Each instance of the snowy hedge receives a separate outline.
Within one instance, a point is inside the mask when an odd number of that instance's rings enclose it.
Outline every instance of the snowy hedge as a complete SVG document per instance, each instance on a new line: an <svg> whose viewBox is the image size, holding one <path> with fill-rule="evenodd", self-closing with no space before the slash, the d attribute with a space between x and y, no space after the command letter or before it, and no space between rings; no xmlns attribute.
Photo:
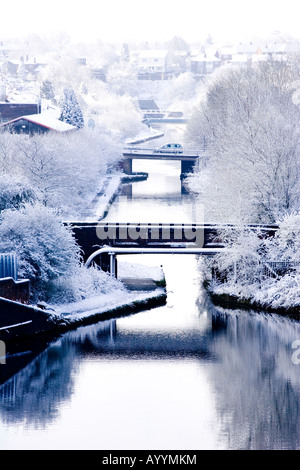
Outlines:
<svg viewBox="0 0 300 470"><path fill-rule="evenodd" d="M19 277L28 278L31 282L32 295L34 299L43 298L51 288L51 283L60 276L65 275L71 275L74 269L78 266L80 259L79 249L71 232L61 223L53 210L45 207L40 204L33 205L29 204L25 204L20 210L7 210L2 213L0 221L0 252L7 253L16 253L18 260L18 271Z"/></svg>

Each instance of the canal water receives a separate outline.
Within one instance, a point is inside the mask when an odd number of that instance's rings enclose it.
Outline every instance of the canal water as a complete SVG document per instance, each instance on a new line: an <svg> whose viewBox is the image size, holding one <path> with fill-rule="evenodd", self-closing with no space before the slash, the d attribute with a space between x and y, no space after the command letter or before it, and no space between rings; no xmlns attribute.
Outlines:
<svg viewBox="0 0 300 470"><path fill-rule="evenodd" d="M0 387L0 449L75 449L124 450L279 449L300 449L300 366L295 341L300 339L300 325L297 321L276 315L217 308L212 305L202 287L202 279L197 258L192 255L135 255L126 257L126 262L152 266L162 265L166 276L168 298L167 305L126 317L79 328L53 340L26 363L26 353L30 356L32 345L19 354L22 367ZM108 221L135 222L177 222L194 221L195 201L187 194L182 194L179 163L173 162L141 162L135 162L135 171L149 171L149 180L127 186L114 203L107 217Z"/></svg>

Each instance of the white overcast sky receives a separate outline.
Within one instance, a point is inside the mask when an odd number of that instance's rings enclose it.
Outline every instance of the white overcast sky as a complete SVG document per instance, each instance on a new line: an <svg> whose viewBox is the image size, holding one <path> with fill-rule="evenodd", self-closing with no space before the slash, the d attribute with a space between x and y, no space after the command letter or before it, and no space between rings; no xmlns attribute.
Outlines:
<svg viewBox="0 0 300 470"><path fill-rule="evenodd" d="M256 36L265 36L276 30L291 34L296 37L300 37L299 0L146 0L59 0L52 0L46 3L39 0L16 0L2 3L0 38L13 37L30 33L46 33L60 31L66 31L72 39L89 42L95 40L123 42L130 41L158 40L167 41L176 35L180 36L188 42L204 38L210 33L215 40L242 40Z"/></svg>

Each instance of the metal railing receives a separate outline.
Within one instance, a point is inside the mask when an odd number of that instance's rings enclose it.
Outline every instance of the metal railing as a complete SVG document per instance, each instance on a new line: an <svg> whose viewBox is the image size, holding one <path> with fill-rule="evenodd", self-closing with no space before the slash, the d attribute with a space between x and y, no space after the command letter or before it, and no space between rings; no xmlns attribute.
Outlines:
<svg viewBox="0 0 300 470"><path fill-rule="evenodd" d="M108 254L110 257L110 274L114 277L116 277L115 264L115 260L117 255L121 255L144 254L181 254L188 255L186 254L201 255L211 255L219 253L222 250L218 248L151 248L124 248L116 247L104 246L93 253L87 260L85 264L88 268L91 266L96 257L100 256L103 254Z"/></svg>
<svg viewBox="0 0 300 470"><path fill-rule="evenodd" d="M298 265L299 267L299 262L293 262L285 260L283 261L266 261L262 263L263 274L268 277L275 277L279 278L281 276L285 274L289 271L295 269Z"/></svg>

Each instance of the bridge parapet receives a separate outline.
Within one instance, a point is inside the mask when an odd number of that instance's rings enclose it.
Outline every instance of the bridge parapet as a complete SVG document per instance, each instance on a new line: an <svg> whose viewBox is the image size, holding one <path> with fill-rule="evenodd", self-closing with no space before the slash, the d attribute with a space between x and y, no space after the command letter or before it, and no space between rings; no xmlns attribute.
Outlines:
<svg viewBox="0 0 300 470"><path fill-rule="evenodd" d="M144 223L134 224L129 223L125 224L120 224L114 224L98 225L96 230L98 238L106 242L113 242L114 245L119 244L130 244L134 243L140 245L166 244L167 245L171 243L180 244L192 244L202 248L204 244L204 226L197 224L146 224Z"/></svg>
<svg viewBox="0 0 300 470"><path fill-rule="evenodd" d="M160 148L147 148L131 147L127 147L123 149L123 156L139 159L137 158L145 158L160 159L163 157L167 157L171 160L172 158L181 160L187 158L197 159L205 153L205 149L187 149L167 151Z"/></svg>
<svg viewBox="0 0 300 470"><path fill-rule="evenodd" d="M126 246L130 247L141 246L179 246L179 245L199 247L217 247L223 245L222 234L222 230L228 231L228 229L236 230L240 228L234 225L229 225L185 223L180 224L146 223L116 223L94 222L66 222L72 229L79 244L88 255L96 248L99 248L105 245L116 246ZM278 227L272 225L268 226L250 225L252 229L268 235L274 234Z"/></svg>

